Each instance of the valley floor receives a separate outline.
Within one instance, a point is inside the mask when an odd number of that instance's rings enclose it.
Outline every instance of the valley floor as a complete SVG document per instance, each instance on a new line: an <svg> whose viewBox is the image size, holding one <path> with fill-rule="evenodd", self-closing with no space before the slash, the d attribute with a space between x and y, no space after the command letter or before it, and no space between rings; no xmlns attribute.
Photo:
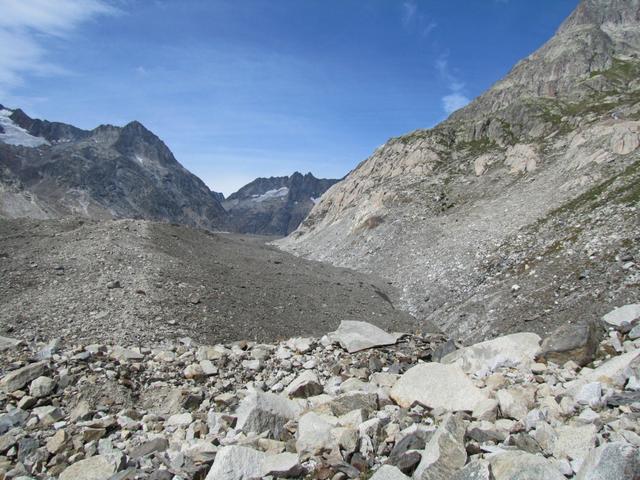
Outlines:
<svg viewBox="0 0 640 480"><path fill-rule="evenodd" d="M410 315L394 308L395 290L375 277L298 258L265 245L263 237L220 234L162 223L132 220L98 222L70 219L57 221L0 220L0 333L30 341L58 338L68 341L147 344L186 336L211 343L238 340L268 341L298 335L322 334L335 328L342 319L365 320L392 331L416 331L416 322Z"/></svg>

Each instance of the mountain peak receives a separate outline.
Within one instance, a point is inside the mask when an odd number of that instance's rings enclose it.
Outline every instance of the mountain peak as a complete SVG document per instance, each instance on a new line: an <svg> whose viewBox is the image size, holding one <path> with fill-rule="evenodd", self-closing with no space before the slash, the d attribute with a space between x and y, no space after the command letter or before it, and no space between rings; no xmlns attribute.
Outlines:
<svg viewBox="0 0 640 480"><path fill-rule="evenodd" d="M563 32L577 27L592 26L604 27L607 24L616 24L620 25L631 24L636 24L640 22L640 0L582 0L575 10L563 23L558 32Z"/></svg>

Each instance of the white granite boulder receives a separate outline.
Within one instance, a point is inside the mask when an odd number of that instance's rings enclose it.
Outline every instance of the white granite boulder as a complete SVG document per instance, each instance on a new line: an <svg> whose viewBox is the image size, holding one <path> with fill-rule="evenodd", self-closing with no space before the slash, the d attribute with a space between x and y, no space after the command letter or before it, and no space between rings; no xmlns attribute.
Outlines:
<svg viewBox="0 0 640 480"><path fill-rule="evenodd" d="M366 322L360 321L350 321L346 320L342 321L338 329L328 335L332 342L338 343L346 350L351 353L375 347L395 344L404 334L392 334L388 333L376 326Z"/></svg>
<svg viewBox="0 0 640 480"><path fill-rule="evenodd" d="M463 371L457 365L446 365L438 363L423 363L413 367L400 377L390 392L390 396L399 406L407 408L417 403L432 409L439 408L451 411L473 411L480 402L484 401L487 397L483 391L476 387Z"/></svg>
<svg viewBox="0 0 640 480"><path fill-rule="evenodd" d="M540 344L541 338L535 333L515 333L483 342L457 350L443 357L441 362L445 364L457 364L465 373L489 373L500 367L507 366L515 367L520 365L533 363L540 350Z"/></svg>

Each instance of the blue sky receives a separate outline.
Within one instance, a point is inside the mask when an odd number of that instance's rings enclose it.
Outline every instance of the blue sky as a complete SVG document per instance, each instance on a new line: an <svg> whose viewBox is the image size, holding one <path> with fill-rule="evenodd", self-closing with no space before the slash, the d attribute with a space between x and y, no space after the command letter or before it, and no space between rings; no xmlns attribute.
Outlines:
<svg viewBox="0 0 640 480"><path fill-rule="evenodd" d="M498 80L519 60L543 44L577 4L576 0L83 0L0 0L0 103L25 109L32 116L66 122L89 129L103 123L122 125L136 118L169 144L177 159L215 190L229 194L257 176L284 175L297 170L325 177L341 177L390 137L433 126Z"/></svg>

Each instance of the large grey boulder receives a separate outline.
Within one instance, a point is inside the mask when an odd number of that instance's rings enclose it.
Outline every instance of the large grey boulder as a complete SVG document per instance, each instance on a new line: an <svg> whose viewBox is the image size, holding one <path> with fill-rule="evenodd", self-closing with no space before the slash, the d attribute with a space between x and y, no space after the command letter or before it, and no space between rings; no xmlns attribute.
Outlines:
<svg viewBox="0 0 640 480"><path fill-rule="evenodd" d="M285 452L279 454L266 456L262 464L262 476L272 476L276 478L298 478L303 476L305 469L300 465L297 454Z"/></svg>
<svg viewBox="0 0 640 480"><path fill-rule="evenodd" d="M496 391L496 398L503 416L517 420L524 420L528 413L533 407L535 403L535 390L521 386L516 386L509 388Z"/></svg>
<svg viewBox="0 0 640 480"><path fill-rule="evenodd" d="M54 380L48 377L44 376L40 376L31 382L29 390L31 396L38 398L42 398L47 396L51 394L55 388L56 384Z"/></svg>
<svg viewBox="0 0 640 480"><path fill-rule="evenodd" d="M473 411L479 403L487 399L484 392L477 388L462 370L457 365L446 365L438 363L425 363L416 365L403 374L390 391L390 396L398 405L407 408L416 403L431 408L440 408L451 411Z"/></svg>
<svg viewBox="0 0 640 480"><path fill-rule="evenodd" d="M225 446L218 451L213 464L205 480L247 480L261 478L263 470L263 463L267 454L247 447L234 445L232 446Z"/></svg>
<svg viewBox="0 0 640 480"><path fill-rule="evenodd" d="M285 391L288 396L294 398L307 398L311 396L319 395L324 391L316 373L310 370L305 370L295 379L288 385Z"/></svg>
<svg viewBox="0 0 640 480"><path fill-rule="evenodd" d="M447 414L436 432L428 442L422 454L422 458L412 477L417 480L449 480L454 473L464 467L467 457L464 440L466 425L460 414Z"/></svg>
<svg viewBox="0 0 640 480"><path fill-rule="evenodd" d="M349 391L338 396L328 403L328 405L333 415L338 416L344 415L355 410L361 410L368 413L377 410L378 406L378 397L376 393L372 393L360 391Z"/></svg>
<svg viewBox="0 0 640 480"><path fill-rule="evenodd" d="M512 451L498 454L490 458L491 467L495 480L565 480L565 476L548 460L544 457L520 451Z"/></svg>
<svg viewBox="0 0 640 480"><path fill-rule="evenodd" d="M583 369L575 382L569 387L573 390L577 391L585 384L593 382L600 382L622 388L629 377L633 375L634 371L640 367L640 349L634 350L612 358L603 363L595 369Z"/></svg>
<svg viewBox="0 0 640 480"><path fill-rule="evenodd" d="M246 433L250 432L259 433L268 432L270 437L276 439L285 439L285 434L284 425L289 421L298 417L301 412L301 408L296 402L279 395L254 391L245 397L241 402L236 412L237 420L237 427Z"/></svg>
<svg viewBox="0 0 640 480"><path fill-rule="evenodd" d="M100 455L96 455L75 463L66 468L59 476L59 480L108 480L117 470L116 465L105 456Z"/></svg>
<svg viewBox="0 0 640 480"><path fill-rule="evenodd" d="M595 356L600 340L602 329L594 322L584 322L577 324L564 324L557 329L543 341L539 358L548 361L561 365L571 360L582 366L587 364L594 360Z"/></svg>
<svg viewBox="0 0 640 480"><path fill-rule="evenodd" d="M640 323L640 304L629 304L615 309L603 316L603 321L606 326L615 328L617 330L627 332L631 330L636 324Z"/></svg>
<svg viewBox="0 0 640 480"><path fill-rule="evenodd" d="M553 454L555 458L560 459L565 458L572 461L572 465L576 471L583 462L591 450L595 447L597 438L597 426L591 425L565 425L557 427L555 430L557 437L553 445Z"/></svg>
<svg viewBox="0 0 640 480"><path fill-rule="evenodd" d="M1 352L14 348L22 343L22 341L20 340L2 336L0 336L0 352Z"/></svg>
<svg viewBox="0 0 640 480"><path fill-rule="evenodd" d="M456 472L451 476L450 480L493 480L489 462L485 460L476 460L470 462L462 469Z"/></svg>
<svg viewBox="0 0 640 480"><path fill-rule="evenodd" d="M605 444L592 450L586 458L574 480L614 480L631 479L635 480L640 478L640 451L637 447L621 442Z"/></svg>
<svg viewBox="0 0 640 480"><path fill-rule="evenodd" d="M325 451L330 451L337 446L338 442L332 433L334 428L338 426L338 418L328 415L323 415L313 412L308 412L299 419L296 443L296 450L301 457L307 455L315 455Z"/></svg>
<svg viewBox="0 0 640 480"><path fill-rule="evenodd" d="M501 366L517 366L532 363L539 352L541 339L537 334L524 332L507 335L460 349L443 357L441 362L447 364L457 364L465 373L490 372Z"/></svg>
<svg viewBox="0 0 640 480"><path fill-rule="evenodd" d="M0 381L0 388L3 392L8 393L21 389L35 379L43 375L46 369L46 362L38 362L26 366L17 370L7 373Z"/></svg>
<svg viewBox="0 0 640 480"><path fill-rule="evenodd" d="M389 465L384 465L378 469L370 479L371 480L410 480L410 478L402 473L397 467Z"/></svg>
<svg viewBox="0 0 640 480"><path fill-rule="evenodd" d="M338 343L350 353L351 353L375 347L395 344L404 334L390 334L376 326L366 322L343 320L338 329L328 335L331 340Z"/></svg>
<svg viewBox="0 0 640 480"><path fill-rule="evenodd" d="M120 346L114 346L111 352L111 357L122 362L136 361L144 359L144 355L143 355L136 349L128 349L124 347Z"/></svg>

